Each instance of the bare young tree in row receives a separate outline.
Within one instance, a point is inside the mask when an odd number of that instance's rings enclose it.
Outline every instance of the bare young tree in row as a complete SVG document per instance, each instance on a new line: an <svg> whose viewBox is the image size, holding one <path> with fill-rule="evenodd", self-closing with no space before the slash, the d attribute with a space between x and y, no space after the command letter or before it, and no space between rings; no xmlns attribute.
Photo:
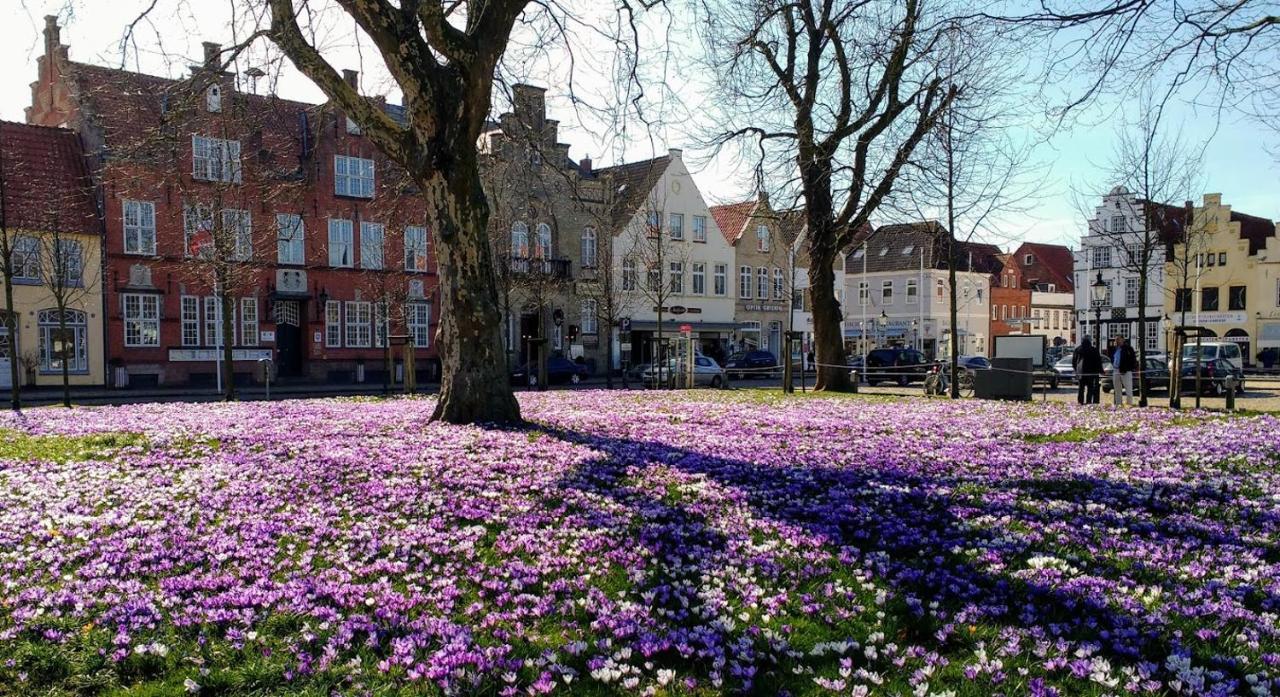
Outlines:
<svg viewBox="0 0 1280 697"><path fill-rule="evenodd" d="M620 253L627 249L624 235L614 234L614 215L617 197L613 196L609 181L579 180L575 198L594 224L590 226L590 238L584 238L581 257L584 270L577 294L583 303L584 322L588 313L593 313L602 345L606 348L606 388L613 389L612 345L614 337L624 319L630 317L638 301L638 277L635 261Z"/></svg>
<svg viewBox="0 0 1280 697"><path fill-rule="evenodd" d="M1189 198L1198 180L1199 159L1184 143L1179 135L1169 133L1161 124L1161 111L1148 92L1141 101L1136 116L1119 129L1109 168L1109 184L1121 186L1136 196L1142 229L1132 230L1126 225L1098 225L1089 233L1100 236L1115 256L1112 263L1137 280L1137 336L1139 364L1145 366L1147 354L1147 311L1152 299L1147 296L1152 272L1165 264L1167 250L1171 248L1186 221L1186 211L1178 203ZM1138 384L1140 406L1147 406L1146 371L1140 369ZM1119 222L1128 217L1115 216Z"/></svg>
<svg viewBox="0 0 1280 697"><path fill-rule="evenodd" d="M41 283L49 299L57 324L46 345L42 345L41 368L57 367L60 373L64 407L71 408L70 376L73 364L78 364L82 358L87 359L87 334L84 330L77 332L71 325L73 316L86 315L85 301L95 295L90 289L100 288L100 265L85 266L85 240L67 232L66 224L60 224L64 211L75 210L68 202L55 200L50 202L50 218L53 222L40 238L39 260ZM88 369L86 365L77 367L78 371Z"/></svg>
<svg viewBox="0 0 1280 697"><path fill-rule="evenodd" d="M667 221L665 200L646 200L643 220L623 230L621 271L624 281L622 292L626 292L625 279L629 276L636 281L633 293L636 301L652 305L657 318L656 340L652 362L655 367L665 366L667 359L673 357L664 353L666 343L663 324L664 318L669 316L673 298L687 294L686 274L690 272L690 257L687 243L681 239L673 239Z"/></svg>
<svg viewBox="0 0 1280 697"><path fill-rule="evenodd" d="M947 80L934 54L948 28L926 12L927 3L868 0L851 3L761 0L742 1L707 2L703 24L717 90L713 119L723 126L711 141L719 146L734 144L755 161L760 188L768 177L778 177L804 198L814 334L819 365L815 389L842 390L850 388L849 372L843 368L842 312L834 288L834 263L893 190L898 175L957 94L958 88Z"/></svg>
<svg viewBox="0 0 1280 697"><path fill-rule="evenodd" d="M10 161L6 154L4 125L0 122L0 280L4 287L4 306L0 314L0 324L5 330L5 345L3 353L8 357L10 376L10 405L15 411L21 408L19 361L17 338L18 324L14 301L14 282L24 261L15 254L19 241L18 231L15 227L16 217L11 215L9 199L9 183L11 178L23 168L23 163Z"/></svg>
<svg viewBox="0 0 1280 697"><path fill-rule="evenodd" d="M1021 124L1017 119L1016 96L1012 89L1020 75L1015 62L1002 48L1001 36L990 29L953 23L937 48L952 98L920 146L902 181L916 212L941 209L947 231L943 235L948 273L949 350L950 375L959 375L960 336L958 319L961 306L957 280L957 269L973 272L974 258L960 252L979 238L991 241L1003 236L999 228L1001 216L1022 211L1033 194L1035 169L1031 162L1033 141L1015 136ZM959 380L951 380L950 398L959 399Z"/></svg>

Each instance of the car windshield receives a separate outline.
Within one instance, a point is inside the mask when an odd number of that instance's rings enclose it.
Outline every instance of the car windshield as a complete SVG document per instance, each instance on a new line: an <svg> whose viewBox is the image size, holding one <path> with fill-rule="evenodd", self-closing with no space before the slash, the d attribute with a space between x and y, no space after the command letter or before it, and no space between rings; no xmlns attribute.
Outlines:
<svg viewBox="0 0 1280 697"><path fill-rule="evenodd" d="M1213 358L1217 356L1218 346L1200 346L1198 354L1200 358ZM1197 356L1197 347L1193 345L1183 346L1182 357L1185 359L1195 359Z"/></svg>

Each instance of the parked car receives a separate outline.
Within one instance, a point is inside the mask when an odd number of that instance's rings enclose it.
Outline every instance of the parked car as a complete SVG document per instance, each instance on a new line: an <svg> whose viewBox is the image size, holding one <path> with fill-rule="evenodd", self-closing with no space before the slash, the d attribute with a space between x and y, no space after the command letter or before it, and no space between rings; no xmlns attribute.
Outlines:
<svg viewBox="0 0 1280 697"><path fill-rule="evenodd" d="M1145 377L1145 390L1148 394L1157 390L1168 390L1171 382L1171 373L1163 360L1159 358L1147 357L1143 372ZM1112 368L1111 364L1104 364L1104 375L1106 379L1102 381L1102 390L1108 393L1112 391L1113 384L1110 377ZM1139 378L1135 375L1133 389L1137 391Z"/></svg>
<svg viewBox="0 0 1280 697"><path fill-rule="evenodd" d="M1074 383L1076 379L1072 355L1066 355L1057 360L1052 366L1052 370L1057 376L1059 383Z"/></svg>
<svg viewBox="0 0 1280 697"><path fill-rule="evenodd" d="M1208 342L1202 341L1199 347L1199 358L1205 360L1223 359L1229 362L1235 370L1242 371L1244 367L1242 353L1239 345L1233 342L1217 341ZM1197 361L1197 345L1192 341L1182 346L1181 361L1185 364Z"/></svg>
<svg viewBox="0 0 1280 697"><path fill-rule="evenodd" d="M670 359L662 366L651 365L645 370L641 377L644 384L650 387L660 387L672 384L672 376L674 372L674 382L678 384L687 371L687 362L682 359ZM712 358L699 354L694 357L694 386L708 386L714 388L720 388L728 385L728 377L724 369Z"/></svg>
<svg viewBox="0 0 1280 697"><path fill-rule="evenodd" d="M771 352L763 350L753 350L742 352L737 352L729 356L725 363L724 368L728 376L735 379L754 377L765 377L775 375L781 367L776 358Z"/></svg>
<svg viewBox="0 0 1280 697"><path fill-rule="evenodd" d="M1184 357L1184 363L1181 372L1181 390L1194 392L1196 388L1197 374L1200 374L1200 389L1202 394L1217 395L1226 392L1226 380L1234 375L1237 393L1244 391L1243 372L1225 359L1221 358L1208 359L1199 361L1187 361Z"/></svg>
<svg viewBox="0 0 1280 697"><path fill-rule="evenodd" d="M882 348L868 352L866 359L866 376L868 384L873 385L879 382L892 381L900 386L904 386L912 382L922 382L932 366L920 351L908 348Z"/></svg>
<svg viewBox="0 0 1280 697"><path fill-rule="evenodd" d="M993 368L990 360L983 356L971 355L962 355L958 357L958 363L960 367L971 371L978 370L985 370ZM943 361L949 364L949 359L944 357Z"/></svg>
<svg viewBox="0 0 1280 697"><path fill-rule="evenodd" d="M577 384L587 377L589 373L587 366L562 357L552 357L547 360L547 379L549 384L568 383ZM536 363L531 361L517 368L511 375L512 384L523 384L531 386L537 385L538 379L538 367Z"/></svg>

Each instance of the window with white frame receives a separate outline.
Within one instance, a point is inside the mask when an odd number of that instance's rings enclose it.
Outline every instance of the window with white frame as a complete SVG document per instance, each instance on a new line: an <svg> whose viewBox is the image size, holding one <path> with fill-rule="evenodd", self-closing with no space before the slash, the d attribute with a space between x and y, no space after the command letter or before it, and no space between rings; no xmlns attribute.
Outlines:
<svg viewBox="0 0 1280 697"><path fill-rule="evenodd" d="M752 288L752 280L753 278L752 267L744 265L740 267L739 290L739 298L744 299L750 299L753 297Z"/></svg>
<svg viewBox="0 0 1280 697"><path fill-rule="evenodd" d="M528 224L518 221L512 224L511 237L511 254L513 258L527 258L529 254L529 233Z"/></svg>
<svg viewBox="0 0 1280 697"><path fill-rule="evenodd" d="M650 292L658 293L661 288L661 281L662 269L656 264L649 264L647 268L647 287Z"/></svg>
<svg viewBox="0 0 1280 697"><path fill-rule="evenodd" d="M184 346L200 346L200 319L199 298L195 296L180 296L181 343Z"/></svg>
<svg viewBox="0 0 1280 697"><path fill-rule="evenodd" d="M406 226L404 233L404 267L406 271L422 272L427 270L429 249L427 228L423 226Z"/></svg>
<svg viewBox="0 0 1280 697"><path fill-rule="evenodd" d="M40 243L37 238L30 236L17 236L13 239L10 259L15 281L23 283L37 283L41 282Z"/></svg>
<svg viewBox="0 0 1280 697"><path fill-rule="evenodd" d="M204 259L213 259L215 255L215 246L213 236L214 223L211 209L207 206L196 204L184 204L184 254L188 257L198 257Z"/></svg>
<svg viewBox="0 0 1280 697"><path fill-rule="evenodd" d="M206 137L192 134L193 159L192 177L208 181L241 182L240 141Z"/></svg>
<svg viewBox="0 0 1280 697"><path fill-rule="evenodd" d="M1120 215L1110 217L1110 231L1114 233L1126 232L1126 222L1124 216Z"/></svg>
<svg viewBox="0 0 1280 697"><path fill-rule="evenodd" d="M124 254L155 255L156 251L156 234L155 211L154 202L125 200L123 204L124 232Z"/></svg>
<svg viewBox="0 0 1280 697"><path fill-rule="evenodd" d="M214 346L225 346L223 339L222 308L221 300L215 296L205 296L204 301L204 331L205 341ZM233 315L231 321L234 332L235 319ZM234 344L234 336L231 336L231 343Z"/></svg>
<svg viewBox="0 0 1280 697"><path fill-rule="evenodd" d="M905 294L905 300L906 304L911 305L918 303L918 282L914 279L909 279L906 281Z"/></svg>
<svg viewBox="0 0 1280 697"><path fill-rule="evenodd" d="M346 219L329 219L328 228L328 253L329 267L350 268L354 266L353 231L353 221Z"/></svg>
<svg viewBox="0 0 1280 697"><path fill-rule="evenodd" d="M684 294L684 289L683 262L670 262L668 270L669 272L669 289L671 293L678 294Z"/></svg>
<svg viewBox="0 0 1280 697"><path fill-rule="evenodd" d="M889 305L893 303L894 295L894 284L893 280L884 280L882 283L882 305Z"/></svg>
<svg viewBox="0 0 1280 697"><path fill-rule="evenodd" d="M1159 323L1152 321L1145 324L1147 351L1153 351L1158 349L1160 329Z"/></svg>
<svg viewBox="0 0 1280 697"><path fill-rule="evenodd" d="M406 326L409 334L412 338L415 348L425 348L429 346L430 340L430 316L431 304L424 302L414 302L405 304Z"/></svg>
<svg viewBox="0 0 1280 697"><path fill-rule="evenodd" d="M294 265L301 265L305 263L304 236L304 224L301 216L297 214L285 213L277 213L276 217L277 237L277 258L279 264Z"/></svg>
<svg viewBox="0 0 1280 697"><path fill-rule="evenodd" d="M584 334L598 334L598 320L597 301L594 299L583 299L581 305L581 332Z"/></svg>
<svg viewBox="0 0 1280 697"><path fill-rule="evenodd" d="M1034 255L1029 253L1024 254L1023 263L1024 266L1032 266L1034 263Z"/></svg>
<svg viewBox="0 0 1280 697"><path fill-rule="evenodd" d="M552 234L551 227L545 223L540 223L537 227L537 234L535 242L535 257L539 259L548 259L552 258Z"/></svg>
<svg viewBox="0 0 1280 697"><path fill-rule="evenodd" d="M1117 337L1126 339L1130 339L1131 330L1130 325L1126 322L1110 323L1108 334L1109 337Z"/></svg>
<svg viewBox="0 0 1280 697"><path fill-rule="evenodd" d="M757 299L764 300L768 299L769 295L769 271L767 267L757 267L756 295Z"/></svg>
<svg viewBox="0 0 1280 697"><path fill-rule="evenodd" d="M221 91L220 86L215 84L210 86L206 92L206 109L211 113L220 113L222 106Z"/></svg>
<svg viewBox="0 0 1280 697"><path fill-rule="evenodd" d="M621 285L623 291L635 291L637 288L637 268L636 263L633 257L627 256L622 261L621 269L622 273Z"/></svg>
<svg viewBox="0 0 1280 697"><path fill-rule="evenodd" d="M994 304L991 307L991 320L999 320L998 313L998 306Z"/></svg>
<svg viewBox="0 0 1280 697"><path fill-rule="evenodd" d="M41 373L52 374L62 372L65 362L68 373L84 373L88 372L87 316L84 312L70 309L64 313L54 309L46 309L38 312L39 348L39 369Z"/></svg>
<svg viewBox="0 0 1280 697"><path fill-rule="evenodd" d="M372 198L374 190L374 160L351 156L335 155L334 161L335 183L335 195L360 198Z"/></svg>
<svg viewBox="0 0 1280 697"><path fill-rule="evenodd" d="M860 281L858 285L858 289L859 304L866 307L869 303L869 284L864 281Z"/></svg>
<svg viewBox="0 0 1280 697"><path fill-rule="evenodd" d="M784 296L785 291L784 276L783 271L776 266L773 271L773 300L782 300Z"/></svg>
<svg viewBox="0 0 1280 697"><path fill-rule="evenodd" d="M53 271L56 277L55 281L64 288L81 287L83 282L83 248L80 241L62 238L57 238L55 242L55 253L57 257L57 262Z"/></svg>
<svg viewBox="0 0 1280 697"><path fill-rule="evenodd" d="M1111 267L1111 248L1106 246L1099 246L1092 248L1092 266L1099 269Z"/></svg>
<svg viewBox="0 0 1280 697"><path fill-rule="evenodd" d="M220 212L224 232L232 243L232 259L236 261L248 261L252 256L252 227L251 214L248 210L225 209Z"/></svg>
<svg viewBox="0 0 1280 697"><path fill-rule="evenodd" d="M373 304L373 343L374 347L381 348L385 347L389 330L388 323L390 318L389 313L389 306L387 302L383 301L379 301Z"/></svg>
<svg viewBox="0 0 1280 697"><path fill-rule="evenodd" d="M670 213L668 221L668 225L670 238L674 240L684 240L684 214L680 213Z"/></svg>
<svg viewBox="0 0 1280 697"><path fill-rule="evenodd" d="M580 253L581 257L581 265L585 268L595 268L597 261L597 237L595 227L588 226L583 229L581 237Z"/></svg>
<svg viewBox="0 0 1280 697"><path fill-rule="evenodd" d="M360 225L360 267L364 269L378 270L384 268L384 253L385 229L382 224L362 221Z"/></svg>
<svg viewBox="0 0 1280 697"><path fill-rule="evenodd" d="M713 287L714 295L719 296L725 296L727 293L727 264L714 264L714 278Z"/></svg>
<svg viewBox="0 0 1280 697"><path fill-rule="evenodd" d="M258 301L256 297L247 297L240 300L240 346L257 346L259 342L259 330Z"/></svg>
<svg viewBox="0 0 1280 697"><path fill-rule="evenodd" d="M936 282L936 295L937 299L942 300L945 295L945 282L939 278Z"/></svg>
<svg viewBox="0 0 1280 697"><path fill-rule="evenodd" d="M346 339L346 347L362 348L371 346L371 328L372 320L370 303L366 301L348 301L344 303Z"/></svg>
<svg viewBox="0 0 1280 697"><path fill-rule="evenodd" d="M647 218L646 222L647 228L646 234L649 236L657 236L661 231L662 222L660 213L656 211L649 211L647 214Z"/></svg>
<svg viewBox="0 0 1280 697"><path fill-rule="evenodd" d="M132 347L159 346L160 296L148 294L122 294L122 309L125 333L125 346Z"/></svg>
<svg viewBox="0 0 1280 697"><path fill-rule="evenodd" d="M325 343L326 347L334 348L342 346L342 332L341 311L342 305L341 301L331 300L326 302L325 313Z"/></svg>
<svg viewBox="0 0 1280 697"><path fill-rule="evenodd" d="M764 252L768 252L770 243L769 236L769 231L767 225L758 225L756 229L757 245L757 251Z"/></svg>
<svg viewBox="0 0 1280 697"><path fill-rule="evenodd" d="M1138 305L1139 286L1137 278L1125 278L1125 307L1134 307Z"/></svg>
<svg viewBox="0 0 1280 697"><path fill-rule="evenodd" d="M697 295L704 295L706 291L705 285L706 267L705 262L692 262L691 286L692 294Z"/></svg>
<svg viewBox="0 0 1280 697"><path fill-rule="evenodd" d="M691 220L692 234L692 238L694 242L706 242L706 216L698 215L694 215Z"/></svg>

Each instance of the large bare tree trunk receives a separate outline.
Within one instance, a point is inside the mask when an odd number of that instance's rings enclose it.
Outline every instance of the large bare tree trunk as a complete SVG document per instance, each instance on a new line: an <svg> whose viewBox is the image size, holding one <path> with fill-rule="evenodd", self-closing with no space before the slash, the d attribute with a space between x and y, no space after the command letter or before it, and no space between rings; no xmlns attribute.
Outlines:
<svg viewBox="0 0 1280 697"><path fill-rule="evenodd" d="M814 339L817 366L814 390L822 391L848 391L852 389L848 369L844 367L843 340L840 330L842 317L840 305L834 293L834 257L829 246L825 246L820 249L811 248L810 278Z"/></svg>
<svg viewBox="0 0 1280 697"><path fill-rule="evenodd" d="M520 421L520 409L509 384L506 353L503 345L497 280L487 230L489 212L480 181L475 159L457 164L451 173L435 172L423 188L427 193L428 215L437 234L441 313L439 333L447 339L438 342L442 371L440 394L432 419L455 423L507 423Z"/></svg>

